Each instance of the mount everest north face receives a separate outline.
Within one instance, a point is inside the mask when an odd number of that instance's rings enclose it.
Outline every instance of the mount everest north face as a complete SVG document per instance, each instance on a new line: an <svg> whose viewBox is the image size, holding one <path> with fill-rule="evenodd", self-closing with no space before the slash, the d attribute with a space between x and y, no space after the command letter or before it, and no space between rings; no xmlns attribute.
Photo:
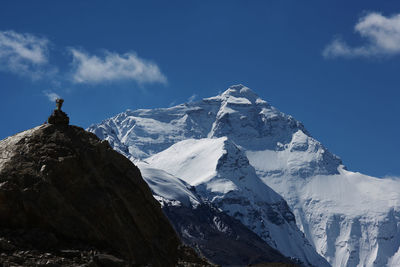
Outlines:
<svg viewBox="0 0 400 267"><path fill-rule="evenodd" d="M400 266L400 180L376 178L347 170L340 159L331 153L307 131L303 125L292 117L281 112L243 85L234 85L220 95L168 108L128 110L87 129L99 137L108 141L113 148L138 164L146 181L152 189L154 197L164 205L189 207L196 210L200 201L209 203L237 220L286 257L294 259L305 266ZM158 174L166 176L171 182L156 178Z"/></svg>

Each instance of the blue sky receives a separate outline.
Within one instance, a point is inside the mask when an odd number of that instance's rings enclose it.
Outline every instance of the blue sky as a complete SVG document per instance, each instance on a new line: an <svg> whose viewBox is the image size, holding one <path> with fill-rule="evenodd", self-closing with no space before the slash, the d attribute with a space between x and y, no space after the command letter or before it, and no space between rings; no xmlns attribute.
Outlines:
<svg viewBox="0 0 400 267"><path fill-rule="evenodd" d="M13 1L3 2L0 9L0 139L43 123L55 106L49 99L57 94L65 99L64 110L69 114L72 124L85 127L128 109L164 107L185 102L192 98L198 99L213 96L233 84L241 83L249 87L275 107L303 122L307 129L330 150L341 157L349 169L377 176L400 175L399 135L400 95L400 3L394 0L380 1L285 1L185 1Z"/></svg>

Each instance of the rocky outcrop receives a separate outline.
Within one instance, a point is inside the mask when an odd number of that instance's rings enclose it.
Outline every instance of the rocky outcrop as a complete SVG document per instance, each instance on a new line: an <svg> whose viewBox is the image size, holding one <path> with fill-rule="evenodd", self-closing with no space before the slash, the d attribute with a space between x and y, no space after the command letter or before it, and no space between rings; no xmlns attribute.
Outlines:
<svg viewBox="0 0 400 267"><path fill-rule="evenodd" d="M85 244L107 251L131 264L151 264L155 266L172 266L176 264L183 251L178 249L180 242L175 232L162 212L159 204L153 197L149 188L142 178L139 170L133 163L110 147L107 141L101 141L94 134L86 132L81 128L64 124L46 124L18 134L0 141L0 228L10 233L21 230L26 232L37 231L48 234L42 235L39 243L32 241L37 250L54 249L70 244ZM8 238L4 244L14 245L12 239ZM41 247L40 242L44 244L49 247Z"/></svg>
<svg viewBox="0 0 400 267"><path fill-rule="evenodd" d="M224 266L244 266L251 264L270 262L291 264L291 266L301 266L295 264L293 260L285 257L278 251L270 246L258 236L247 228L241 222L222 212L208 204L204 203L195 208L182 206L164 205L163 210L170 220L179 234L183 242L196 249L209 260L217 264Z"/></svg>

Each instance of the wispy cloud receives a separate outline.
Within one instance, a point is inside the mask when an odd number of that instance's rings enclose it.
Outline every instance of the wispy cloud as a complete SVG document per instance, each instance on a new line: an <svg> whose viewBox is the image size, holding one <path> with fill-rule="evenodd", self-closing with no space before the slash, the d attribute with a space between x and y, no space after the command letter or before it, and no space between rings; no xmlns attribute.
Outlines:
<svg viewBox="0 0 400 267"><path fill-rule="evenodd" d="M194 94L188 98L188 102L190 103L194 101L197 97L197 96L198 95Z"/></svg>
<svg viewBox="0 0 400 267"><path fill-rule="evenodd" d="M135 82L141 85L151 83L158 83L167 84L167 79L156 63L141 58L132 52L121 54L110 52L105 49L103 53L95 55L90 54L82 50L74 48L67 48L72 56L72 59L69 72L59 73L56 65L50 64L49 61L50 48L52 45L47 38L38 36L30 33L18 33L11 30L9 31L0 31L0 71L13 73L19 75L32 78L34 80L44 78L52 84L56 82L62 83L64 87L69 84L96 84L104 82L111 82L127 80Z"/></svg>
<svg viewBox="0 0 400 267"><path fill-rule="evenodd" d="M73 58L73 69L72 78L74 83L89 83L94 84L102 82L108 82L124 80L132 80L140 84L149 83L166 83L167 81L166 77L162 74L158 66L154 63L140 58L134 53L119 54L106 51L101 56L91 55L81 50L71 48L70 51Z"/></svg>
<svg viewBox="0 0 400 267"><path fill-rule="evenodd" d="M2 71L11 72L19 75L28 76L34 79L40 78L44 75L50 73L54 73L56 70L48 64L48 47L49 43L48 39L39 37L28 33L19 33L12 31L0 31L0 70Z"/></svg>
<svg viewBox="0 0 400 267"><path fill-rule="evenodd" d="M354 28L355 32L365 39L364 45L352 47L342 40L338 38L334 39L323 51L323 56L326 58L341 57L345 57L349 58L354 57L388 56L400 54L400 14L396 14L388 17L386 17L379 13L372 12L360 18L360 19Z"/></svg>
<svg viewBox="0 0 400 267"><path fill-rule="evenodd" d="M46 91L43 91L43 94L47 97L50 102L55 102L56 99L61 97L56 93L52 91L48 90L44 90Z"/></svg>

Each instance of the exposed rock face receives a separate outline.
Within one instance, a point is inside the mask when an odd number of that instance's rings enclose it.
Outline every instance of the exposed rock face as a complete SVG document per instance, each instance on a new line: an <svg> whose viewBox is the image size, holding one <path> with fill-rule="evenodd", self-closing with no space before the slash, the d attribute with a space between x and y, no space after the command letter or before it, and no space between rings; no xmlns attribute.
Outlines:
<svg viewBox="0 0 400 267"><path fill-rule="evenodd" d="M258 236L247 228L241 222L214 208L207 204L203 204L194 209L183 206L164 205L163 210L173 224L180 235L181 239L187 244L199 250L206 258L215 263L224 266L245 266L249 264L268 262L273 262L290 263L296 266L291 259L285 257L278 251L270 246Z"/></svg>
<svg viewBox="0 0 400 267"><path fill-rule="evenodd" d="M197 193L194 187L190 186L182 180L170 174L159 169L154 169L149 164L142 162L137 163L140 169L144 179L149 185L155 198L161 203L164 212L168 217L180 236L182 241L194 248L212 262L224 266L244 266L248 264L252 264L264 262L295 262L285 257L239 221L221 211L210 203L203 200ZM273 217L280 218L279 213Z"/></svg>
<svg viewBox="0 0 400 267"><path fill-rule="evenodd" d="M84 242L102 248L106 248L115 252L132 263L141 264L151 264L155 266L172 266L176 264L180 242L175 232L162 212L159 204L153 197L149 188L142 178L139 170L133 163L110 147L107 141L101 141L93 134L89 133L78 127L55 123L40 126L0 141L0 228L5 229L37 229L49 233L58 240Z"/></svg>

